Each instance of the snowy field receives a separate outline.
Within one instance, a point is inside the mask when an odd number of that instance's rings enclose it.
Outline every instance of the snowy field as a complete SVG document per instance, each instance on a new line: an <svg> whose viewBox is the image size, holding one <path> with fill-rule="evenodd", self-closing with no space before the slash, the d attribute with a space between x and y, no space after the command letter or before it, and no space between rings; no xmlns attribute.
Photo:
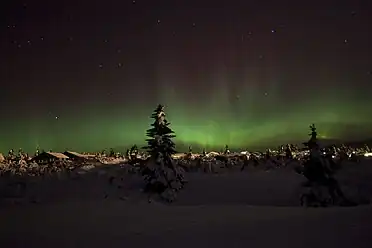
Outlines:
<svg viewBox="0 0 372 248"><path fill-rule="evenodd" d="M86 167L73 176L47 180L43 182L29 181L27 191L20 197L2 201L0 219L1 230L0 247L149 247L153 245L161 247L299 247L372 247L372 206L321 208L307 208L299 207L300 184L304 179L293 171L293 167L274 169L267 171L262 168L250 168L242 172L238 170L227 170L217 174L187 173L188 184L180 193L176 202L169 206L153 201L149 203L147 198L140 190L143 184L141 177L133 174L123 173L117 166L103 165L95 168ZM347 162L337 176L346 195L355 200L372 199L372 161L365 160L358 164ZM109 181L111 176L116 177L110 185Z"/></svg>

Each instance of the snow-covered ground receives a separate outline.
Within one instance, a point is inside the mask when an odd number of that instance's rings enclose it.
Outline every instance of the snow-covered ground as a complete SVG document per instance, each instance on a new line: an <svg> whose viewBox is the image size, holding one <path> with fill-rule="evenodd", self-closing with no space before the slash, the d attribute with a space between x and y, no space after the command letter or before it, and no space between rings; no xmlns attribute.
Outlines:
<svg viewBox="0 0 372 248"><path fill-rule="evenodd" d="M122 201L114 202L94 201L90 202L79 202L34 206L25 208L19 207L3 210L0 218L2 226L0 243L1 247L135 247L285 247L289 248L308 247L346 247L371 248L372 212L370 207L327 209L307 209L291 207L253 207L240 205L230 206L195 206L181 207L151 206L142 204L130 205Z"/></svg>
<svg viewBox="0 0 372 248"><path fill-rule="evenodd" d="M70 178L51 179L41 183L29 182L26 196L18 206L5 201L0 209L0 247L149 247L153 245L163 247L274 247L372 247L372 206L325 208L305 208L299 207L300 184L304 179L290 168L277 169L268 171L250 168L242 172L236 171L217 174L188 173L189 184L179 194L178 201L170 206L154 202L150 203L141 191L142 179L138 176L122 172L117 166L104 165L98 168L85 168L86 173L78 173ZM368 198L372 196L372 163L365 161L360 164L346 164L338 174L338 178L346 194L354 198L362 196ZM116 176L111 185L108 181L111 176ZM34 199L37 203L29 203L29 199Z"/></svg>

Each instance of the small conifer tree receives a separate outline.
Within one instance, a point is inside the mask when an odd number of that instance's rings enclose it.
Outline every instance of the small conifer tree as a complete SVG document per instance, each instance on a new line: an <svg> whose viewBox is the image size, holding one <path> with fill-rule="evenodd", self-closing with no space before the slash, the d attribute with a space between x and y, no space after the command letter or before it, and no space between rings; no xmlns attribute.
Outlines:
<svg viewBox="0 0 372 248"><path fill-rule="evenodd" d="M317 129L315 125L316 124L313 124L309 126L309 127L311 131L309 135L310 136L310 140L308 142L308 146L310 149L314 148L318 146L317 141Z"/></svg>
<svg viewBox="0 0 372 248"><path fill-rule="evenodd" d="M137 158L139 151L138 153L138 148L136 144L134 144L130 149L129 154L131 158L132 159L133 159Z"/></svg>
<svg viewBox="0 0 372 248"><path fill-rule="evenodd" d="M311 193L305 196L313 202L318 202L321 206L325 206L329 204L336 204L337 200L346 201L337 180L333 176L334 172L330 166L329 162L321 154L319 146L317 142L317 135L316 128L313 123L310 127L311 133L309 134L310 140L304 144L309 148L310 152L308 159L304 163L304 167L302 173L309 181L303 185L311 188ZM323 187L327 188L328 193L328 197L324 195L315 193L319 190L319 187Z"/></svg>
<svg viewBox="0 0 372 248"><path fill-rule="evenodd" d="M147 130L147 146L143 148L146 149L150 155L150 159L148 164L143 172L146 182L146 186L145 190L149 192L153 192L161 194L163 198L169 201L174 201L176 191L183 187L184 182L183 174L180 170L180 167L176 166L172 159L172 155L176 153L175 144L172 139L176 136L169 126L170 124L165 117L164 106L159 104L151 116L154 121L151 125L151 128Z"/></svg>
<svg viewBox="0 0 372 248"><path fill-rule="evenodd" d="M115 152L113 148L110 148L109 157L115 157Z"/></svg>
<svg viewBox="0 0 372 248"><path fill-rule="evenodd" d="M139 153L137 145L134 144L131 148L127 150L127 156L129 163L129 164L133 165L137 165L139 164L141 160L138 156Z"/></svg>
<svg viewBox="0 0 372 248"><path fill-rule="evenodd" d="M226 155L230 154L230 151L228 146L226 143L224 151L224 155Z"/></svg>

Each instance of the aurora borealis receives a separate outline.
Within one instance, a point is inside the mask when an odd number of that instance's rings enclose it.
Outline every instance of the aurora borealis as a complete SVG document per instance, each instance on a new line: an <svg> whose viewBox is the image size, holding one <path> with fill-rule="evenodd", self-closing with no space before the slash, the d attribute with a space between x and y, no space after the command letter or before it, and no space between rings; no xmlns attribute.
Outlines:
<svg viewBox="0 0 372 248"><path fill-rule="evenodd" d="M106 1L93 3L83 0L78 3L66 1L55 5L42 0L26 2L15 1L4 8L5 23L1 28L5 35L0 39L1 66L1 91L0 151L22 148L32 153L37 145L44 149L62 150L95 151L110 147L119 148L144 144L145 132L151 121L149 117L158 103L165 104L168 119L177 136L176 143L180 150L189 145L218 149L227 144L232 148L246 148L291 142L301 142L307 138L309 124L316 123L321 137L333 139L358 140L372 137L372 60L372 31L368 26L371 22L368 10L371 6L358 4L352 1L339 1L338 6L326 2L298 3L289 0L287 5L273 1L264 1L254 4L241 1L146 1Z"/></svg>

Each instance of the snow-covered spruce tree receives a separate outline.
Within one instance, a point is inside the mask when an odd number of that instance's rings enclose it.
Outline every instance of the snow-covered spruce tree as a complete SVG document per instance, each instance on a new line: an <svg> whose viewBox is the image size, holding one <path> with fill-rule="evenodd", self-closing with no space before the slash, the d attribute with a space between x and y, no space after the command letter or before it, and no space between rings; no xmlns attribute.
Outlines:
<svg viewBox="0 0 372 248"><path fill-rule="evenodd" d="M115 152L113 148L110 148L109 155L109 157L115 157Z"/></svg>
<svg viewBox="0 0 372 248"><path fill-rule="evenodd" d="M303 143L310 151L315 148L318 147L317 138L317 129L315 125L316 124L313 124L309 126L310 130L311 131L309 135L310 137L309 141Z"/></svg>
<svg viewBox="0 0 372 248"><path fill-rule="evenodd" d="M136 167L140 165L143 161L138 155L139 153L138 148L136 144L135 144L129 149L128 149L127 153L128 163L131 165Z"/></svg>
<svg viewBox="0 0 372 248"><path fill-rule="evenodd" d="M304 143L304 144L309 150L309 155L307 160L305 161L303 171L303 175L310 181L308 182L313 182L318 181L319 178L323 178L324 174L325 174L322 157L320 151L319 146L317 142L317 133L316 128L314 124L313 124L309 126L309 127L311 131L309 135L310 137L309 141Z"/></svg>
<svg viewBox="0 0 372 248"><path fill-rule="evenodd" d="M332 167L330 163L321 153L320 148L317 142L317 135L316 128L313 123L310 127L311 133L309 134L310 140L305 143L307 147L310 151L308 159L304 162L304 166L302 172L303 176L309 181L302 185L310 189L308 193L302 195L301 198L302 205L304 200L306 200L306 205L318 204L321 206L333 205L337 204L351 204L344 196L343 192L342 192L338 182L333 176L335 172ZM326 192L322 192L322 188L327 190Z"/></svg>
<svg viewBox="0 0 372 248"><path fill-rule="evenodd" d="M225 145L224 154L225 155L229 155L230 153L230 151L228 145Z"/></svg>
<svg viewBox="0 0 372 248"><path fill-rule="evenodd" d="M169 126L171 124L166 120L166 116L164 110L164 106L159 104L151 116L154 121L151 125L151 128L147 130L147 146L143 148L146 149L150 156L150 158L143 172L146 183L145 192L160 194L161 198L169 202L175 200L176 196L176 192L182 188L185 182L184 177L184 171L173 162L172 155L176 153L175 148L175 143L171 140L176 136Z"/></svg>
<svg viewBox="0 0 372 248"><path fill-rule="evenodd" d="M136 144L135 144L130 148L129 153L130 159L132 160L137 158L139 151L138 153L138 148Z"/></svg>

